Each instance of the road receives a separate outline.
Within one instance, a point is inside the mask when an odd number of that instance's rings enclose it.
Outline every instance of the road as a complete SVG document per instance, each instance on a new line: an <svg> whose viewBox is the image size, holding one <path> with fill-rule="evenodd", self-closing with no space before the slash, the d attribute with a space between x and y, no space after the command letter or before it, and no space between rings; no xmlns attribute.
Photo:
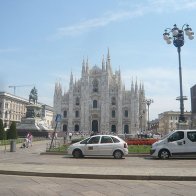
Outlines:
<svg viewBox="0 0 196 196"><path fill-rule="evenodd" d="M158 180L154 181L148 180L130 180L108 179L91 179L69 178L63 178L55 177L55 173L78 173L83 174L96 172L107 176L116 173L125 175L130 174L135 174L139 175L143 174L148 175L184 175L191 176L196 174L196 159L185 159L155 160L148 157L126 157L125 159L117 160L110 158L93 158L75 159L69 156L63 155L40 155L46 148L46 141L34 142L32 147L25 149L20 149L18 146L16 152L4 152L1 148L0 153L0 169L14 170L47 172L54 173L53 177L24 176L10 175L0 175L0 196L19 196L23 195L27 196L32 195L40 196L44 195L51 196L61 195L70 196L132 196L196 196L196 181L164 181Z"/></svg>
<svg viewBox="0 0 196 196"><path fill-rule="evenodd" d="M144 181L122 180L108 180L100 179L102 180L90 179L77 179L71 178L39 177L14 176L4 175L0 175L0 196L19 196L23 195L28 196L195 196L196 190L196 182L190 181L172 181L168 182L164 181Z"/></svg>

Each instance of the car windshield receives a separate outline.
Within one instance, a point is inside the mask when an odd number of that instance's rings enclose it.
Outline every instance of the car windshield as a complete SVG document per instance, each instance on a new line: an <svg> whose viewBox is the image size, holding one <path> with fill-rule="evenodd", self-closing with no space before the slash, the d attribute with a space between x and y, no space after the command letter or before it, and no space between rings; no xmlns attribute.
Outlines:
<svg viewBox="0 0 196 196"><path fill-rule="evenodd" d="M87 138L84 140L79 143L81 144L87 144L87 143L90 138L89 136L88 138Z"/></svg>

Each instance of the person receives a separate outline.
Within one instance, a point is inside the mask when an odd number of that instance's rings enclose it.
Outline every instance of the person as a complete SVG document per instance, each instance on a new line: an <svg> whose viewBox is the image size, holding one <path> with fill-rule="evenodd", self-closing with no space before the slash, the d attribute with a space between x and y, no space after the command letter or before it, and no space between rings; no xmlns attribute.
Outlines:
<svg viewBox="0 0 196 196"><path fill-rule="evenodd" d="M72 137L72 133L70 132L69 132L69 137L70 141Z"/></svg>
<svg viewBox="0 0 196 196"><path fill-rule="evenodd" d="M26 137L27 141L27 147L32 146L32 141L33 137L31 133L29 131Z"/></svg>

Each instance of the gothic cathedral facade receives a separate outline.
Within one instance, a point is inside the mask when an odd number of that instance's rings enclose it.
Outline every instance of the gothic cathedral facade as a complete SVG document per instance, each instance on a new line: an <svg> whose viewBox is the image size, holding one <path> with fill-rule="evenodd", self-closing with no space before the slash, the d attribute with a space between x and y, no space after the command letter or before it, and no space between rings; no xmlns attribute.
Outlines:
<svg viewBox="0 0 196 196"><path fill-rule="evenodd" d="M66 132L77 132L89 134L93 132L96 133L104 133L127 134L136 135L138 131L144 130L146 125L146 112L145 93L143 84L137 84L137 81L130 84L130 90L125 90L125 87L122 82L120 70L113 73L110 60L110 55L108 50L107 58L102 60L102 67L94 66L91 69L88 60L83 60L81 78L75 82L73 79L73 74L71 73L68 92L63 92L61 84L59 82L55 84L54 101L54 117L57 113L62 115L61 125L56 129Z"/></svg>

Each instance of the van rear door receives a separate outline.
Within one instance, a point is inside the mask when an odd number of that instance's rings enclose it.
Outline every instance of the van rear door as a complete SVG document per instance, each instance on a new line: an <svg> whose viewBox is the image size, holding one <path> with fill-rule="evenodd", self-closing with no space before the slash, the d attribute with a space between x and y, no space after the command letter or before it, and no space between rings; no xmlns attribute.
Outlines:
<svg viewBox="0 0 196 196"><path fill-rule="evenodd" d="M187 131L187 135L185 146L186 153L192 155L190 154L196 155L196 130L194 131Z"/></svg>

